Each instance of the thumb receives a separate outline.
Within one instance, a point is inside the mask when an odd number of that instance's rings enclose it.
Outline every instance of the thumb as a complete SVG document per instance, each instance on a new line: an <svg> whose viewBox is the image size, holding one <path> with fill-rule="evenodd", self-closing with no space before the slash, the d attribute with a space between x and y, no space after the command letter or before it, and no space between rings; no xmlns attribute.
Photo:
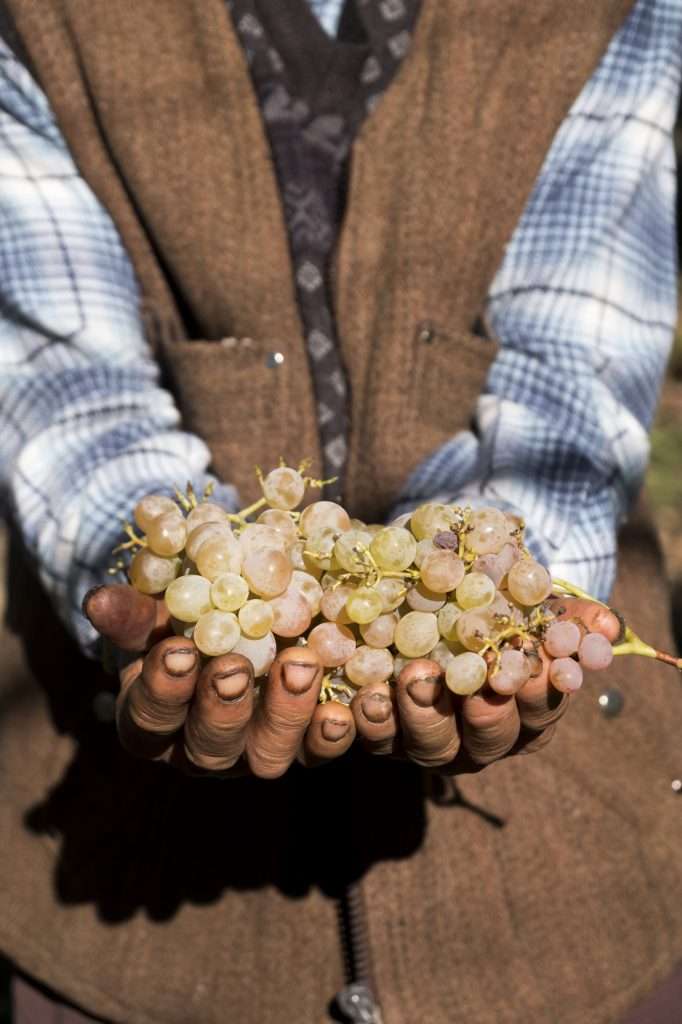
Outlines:
<svg viewBox="0 0 682 1024"><path fill-rule="evenodd" d="M113 584L95 587L88 592L83 600L83 611L96 630L119 648L126 651L143 651L169 632L169 614L163 600L141 593L128 584Z"/></svg>

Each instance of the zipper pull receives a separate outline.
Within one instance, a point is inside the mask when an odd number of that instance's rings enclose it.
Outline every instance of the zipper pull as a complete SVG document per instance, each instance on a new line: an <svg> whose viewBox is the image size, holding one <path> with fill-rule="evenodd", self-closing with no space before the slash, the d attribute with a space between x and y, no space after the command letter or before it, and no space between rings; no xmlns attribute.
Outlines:
<svg viewBox="0 0 682 1024"><path fill-rule="evenodd" d="M382 1018L380 1009L367 985L362 983L349 984L337 993L336 1000L338 1007L346 1017L349 1024L382 1024Z"/></svg>

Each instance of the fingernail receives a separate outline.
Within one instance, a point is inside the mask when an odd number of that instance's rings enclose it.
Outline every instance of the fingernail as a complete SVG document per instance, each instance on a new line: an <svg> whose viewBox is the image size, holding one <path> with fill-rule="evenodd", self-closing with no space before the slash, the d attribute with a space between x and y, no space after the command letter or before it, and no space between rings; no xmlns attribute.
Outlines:
<svg viewBox="0 0 682 1024"><path fill-rule="evenodd" d="M433 706L436 702L441 692L442 688L440 680L436 677L424 677L408 683L406 688L409 695L414 702L421 707L426 707Z"/></svg>
<svg viewBox="0 0 682 1024"><path fill-rule="evenodd" d="M350 728L350 723L346 721L330 719L328 718L323 720L321 727L322 736L328 741L335 742L346 736Z"/></svg>
<svg viewBox="0 0 682 1024"><path fill-rule="evenodd" d="M212 677L211 684L220 699L227 702L236 702L244 697L248 689L250 682L250 678L248 673L242 669L237 669L231 672L216 674Z"/></svg>
<svg viewBox="0 0 682 1024"><path fill-rule="evenodd" d="M386 722L389 718L392 710L390 697L384 694L378 693L365 696L361 701L362 712L367 720L375 724L380 724Z"/></svg>
<svg viewBox="0 0 682 1024"><path fill-rule="evenodd" d="M95 586L88 590L83 599L82 604L82 610L85 615L89 618L87 607L92 597L98 592L105 588L105 584L101 584Z"/></svg>
<svg viewBox="0 0 682 1024"><path fill-rule="evenodd" d="M187 675L196 667L197 661L197 653L195 649L187 647L188 648L174 648L163 655L163 662L167 673L172 676L177 677L182 677Z"/></svg>
<svg viewBox="0 0 682 1024"><path fill-rule="evenodd" d="M296 695L300 695L308 691L312 685L318 670L317 666L306 662L300 663L290 661L282 664L282 680L285 687L289 692Z"/></svg>

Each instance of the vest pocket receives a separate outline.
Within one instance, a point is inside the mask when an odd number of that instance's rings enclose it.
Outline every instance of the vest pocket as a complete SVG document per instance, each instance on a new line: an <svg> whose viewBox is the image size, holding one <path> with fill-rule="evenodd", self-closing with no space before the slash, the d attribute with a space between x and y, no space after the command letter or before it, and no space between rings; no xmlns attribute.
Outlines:
<svg viewBox="0 0 682 1024"><path fill-rule="evenodd" d="M280 455L301 459L300 454L283 452L283 420L286 416L285 388L286 359L274 343L270 345L250 338L227 338L220 340L165 341L162 346L164 365L170 385L182 414L183 426L203 438L211 452L213 469L220 478L236 485L243 500L247 501L256 486L254 467L258 463L265 468L275 464Z"/></svg>
<svg viewBox="0 0 682 1024"><path fill-rule="evenodd" d="M476 401L484 385L487 374L499 347L495 341L468 331L445 328L432 320L421 320L416 326L414 336L414 384L416 395L416 411L419 420L450 434L467 427Z"/></svg>

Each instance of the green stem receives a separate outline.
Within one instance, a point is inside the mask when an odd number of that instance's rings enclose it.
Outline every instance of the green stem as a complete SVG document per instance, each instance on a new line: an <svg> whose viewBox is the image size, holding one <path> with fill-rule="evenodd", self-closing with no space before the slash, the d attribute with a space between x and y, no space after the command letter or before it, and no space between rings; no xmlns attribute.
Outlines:
<svg viewBox="0 0 682 1024"><path fill-rule="evenodd" d="M248 518L250 516L268 504L266 498L262 497L247 507L241 510L237 513L228 515L228 518L232 521L239 523L243 525Z"/></svg>
<svg viewBox="0 0 682 1024"><path fill-rule="evenodd" d="M634 655L651 658L673 666L682 672L682 659L661 651L644 642L630 627L626 625L624 638L622 642L613 646L613 655ZM607 608L609 606L593 597L576 586L560 579L552 579L553 586L559 588L566 593L572 596L588 600Z"/></svg>

